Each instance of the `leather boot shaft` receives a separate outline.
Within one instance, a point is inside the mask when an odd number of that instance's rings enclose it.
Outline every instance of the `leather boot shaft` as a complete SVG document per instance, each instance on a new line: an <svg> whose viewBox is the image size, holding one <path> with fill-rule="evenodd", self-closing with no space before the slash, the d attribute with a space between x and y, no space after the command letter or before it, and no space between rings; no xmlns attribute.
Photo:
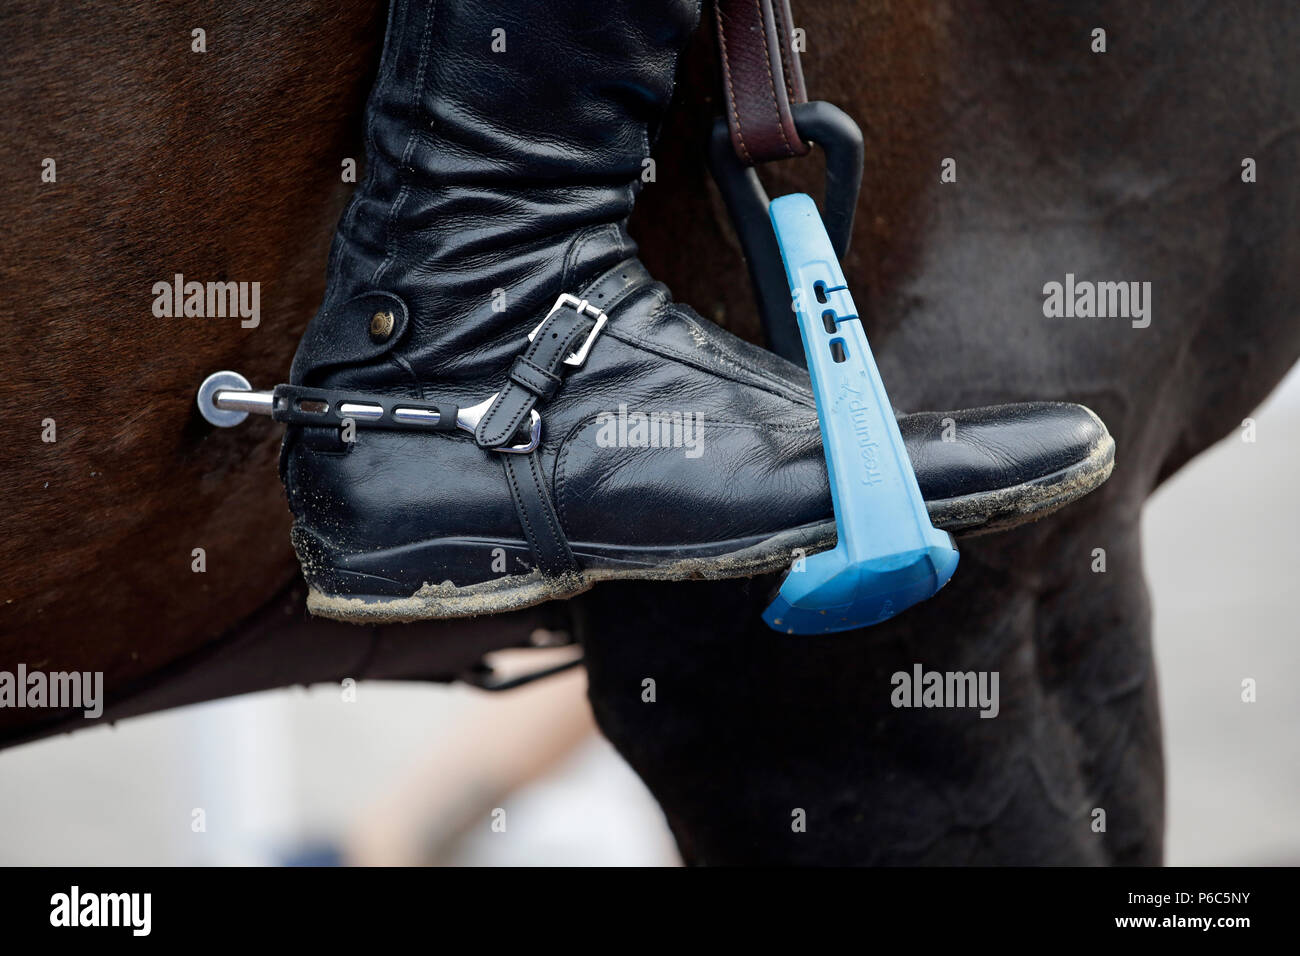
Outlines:
<svg viewBox="0 0 1300 956"><path fill-rule="evenodd" d="M624 227L641 183L652 140L672 96L677 58L700 19L697 0L590 2L535 0L500 2L393 0L381 66L366 114L367 172L342 220L332 249L328 291L316 323L334 351L328 362L329 384L381 388L393 385L395 362L409 385L482 377L508 365L523 334L558 295L636 253ZM348 311L347 303L373 290L400 298L398 328L377 349L373 336L340 335L339 324L364 325L386 305L373 301ZM327 368L309 347L295 359L294 382L323 385ZM360 341L356 355L339 354L337 342Z"/></svg>

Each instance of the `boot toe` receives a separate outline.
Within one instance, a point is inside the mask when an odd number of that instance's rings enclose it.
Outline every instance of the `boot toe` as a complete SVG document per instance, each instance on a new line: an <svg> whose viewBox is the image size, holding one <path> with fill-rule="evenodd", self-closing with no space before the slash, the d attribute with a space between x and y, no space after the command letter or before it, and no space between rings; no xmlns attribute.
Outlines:
<svg viewBox="0 0 1300 956"><path fill-rule="evenodd" d="M1040 517L1090 492L1107 479L1113 466L1114 443L1103 422L1087 407L1069 403L1036 402L1011 404L947 412L925 412L901 416L899 422L921 490L935 523L953 531L997 530Z"/></svg>

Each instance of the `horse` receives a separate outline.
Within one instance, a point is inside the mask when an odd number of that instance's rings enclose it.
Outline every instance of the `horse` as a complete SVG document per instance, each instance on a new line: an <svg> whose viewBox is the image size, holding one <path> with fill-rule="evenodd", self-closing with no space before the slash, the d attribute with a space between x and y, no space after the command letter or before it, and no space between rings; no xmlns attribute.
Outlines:
<svg viewBox="0 0 1300 956"><path fill-rule="evenodd" d="M194 388L213 369L238 368L254 382L278 382L322 292L327 242L349 191L347 160L360 160L359 120L382 42L383 4L228 5L218 12L140 4L84 10L72 29L29 0L0 11L7 56L0 158L5 175L0 283L7 320L0 401L11 442L3 471L13 499L2 522L0 660L34 668L104 672L107 720L287 684L355 678L449 680L473 675L484 652L568 632L582 644L597 724L653 791L688 863L1159 863L1162 854L1163 781L1158 700L1138 524L1143 501L1182 465L1237 426L1300 356L1295 198L1297 76L1283 68L1300 24L1281 2L1186 16L1152 1L1039 5L833 0L797 10L809 91L854 115L867 135L867 166L846 273L894 403L907 411L1047 398L1084 402L1099 412L1117 441L1115 473L1099 491L1030 527L962 542L962 569L938 597L879 627L820 639L773 633L758 620L775 581L607 583L576 599L504 616L414 625L355 627L306 617L275 466L279 434L269 421L213 430L194 411ZM720 101L712 38L702 29L684 60L678 102L655 151L663 176L645 189L632 226L648 267L703 314L751 339L760 334L736 239L699 159ZM262 281L260 320L158 318L152 288L177 274ZM999 715L893 706L892 675L923 668L1000 674ZM1151 322L1046 316L1043 288L1068 276L1152 283ZM0 709L0 746L90 724L75 714ZM815 159L763 170L771 194L820 186Z"/></svg>

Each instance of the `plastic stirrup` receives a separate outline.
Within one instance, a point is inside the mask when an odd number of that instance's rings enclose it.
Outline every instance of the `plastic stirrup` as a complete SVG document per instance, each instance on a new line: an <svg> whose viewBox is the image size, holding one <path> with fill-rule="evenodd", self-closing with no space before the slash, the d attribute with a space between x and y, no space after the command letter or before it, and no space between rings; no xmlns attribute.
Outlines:
<svg viewBox="0 0 1300 956"><path fill-rule="evenodd" d="M769 209L792 294L817 407L839 541L833 550L802 558L791 570L763 618L773 630L799 634L831 633L878 623L935 594L951 578L959 558L951 535L932 526L892 410L853 301L815 203L804 193L774 199Z"/></svg>

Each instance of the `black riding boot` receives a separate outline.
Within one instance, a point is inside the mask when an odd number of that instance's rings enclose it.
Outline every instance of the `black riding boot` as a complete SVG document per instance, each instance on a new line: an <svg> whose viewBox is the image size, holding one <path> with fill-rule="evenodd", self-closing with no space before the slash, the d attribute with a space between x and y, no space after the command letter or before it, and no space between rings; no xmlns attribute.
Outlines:
<svg viewBox="0 0 1300 956"><path fill-rule="evenodd" d="M703 320L647 274L625 229L652 138L672 93L677 57L698 21L698 0L442 0L394 0L380 70L366 115L367 170L333 242L326 299L298 347L290 385L304 387L289 414L281 471L295 519L293 535L316 613L347 620L411 620L496 612L575 594L604 578L738 577L784 568L795 550L831 546L835 530L814 402L805 372ZM1043 404L952 412L956 441L944 441L940 414L905 416L899 422L934 521L951 530L1014 524L1091 490L1109 473L1112 443L1100 420L1079 405Z"/></svg>

